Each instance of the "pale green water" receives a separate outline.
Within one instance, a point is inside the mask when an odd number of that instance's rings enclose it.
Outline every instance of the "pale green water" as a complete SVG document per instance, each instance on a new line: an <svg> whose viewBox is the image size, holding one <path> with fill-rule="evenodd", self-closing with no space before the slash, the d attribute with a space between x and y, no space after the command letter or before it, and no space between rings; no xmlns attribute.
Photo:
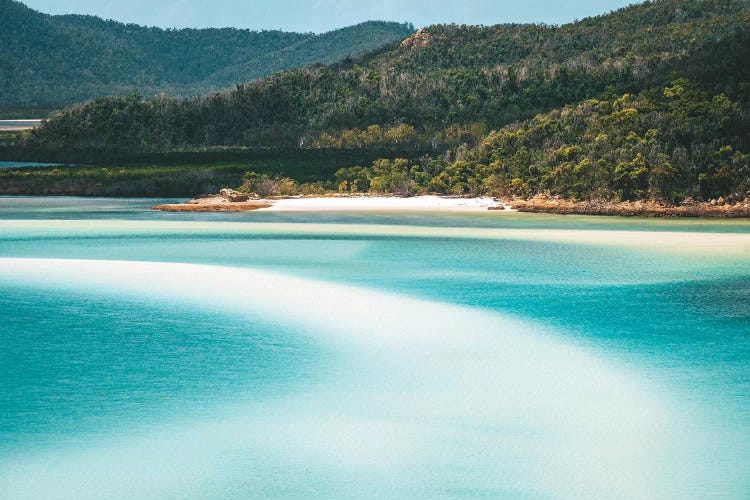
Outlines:
<svg viewBox="0 0 750 500"><path fill-rule="evenodd" d="M42 199L0 198L0 498L747 498L750 479L750 245L727 252L684 252L648 246L508 238L505 229L570 230L690 233L697 241L729 234L750 235L750 223L743 221L678 221L495 214L164 214L147 211L157 200ZM453 228L480 228L462 237Z"/></svg>

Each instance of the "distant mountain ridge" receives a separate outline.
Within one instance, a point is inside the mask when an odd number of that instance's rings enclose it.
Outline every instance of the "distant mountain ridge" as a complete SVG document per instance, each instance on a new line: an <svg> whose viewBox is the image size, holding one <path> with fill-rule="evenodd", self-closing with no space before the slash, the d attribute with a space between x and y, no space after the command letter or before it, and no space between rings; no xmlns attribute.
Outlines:
<svg viewBox="0 0 750 500"><path fill-rule="evenodd" d="M87 100L98 96L136 92L148 95L161 93L189 96L230 87L237 83L265 76L274 72L320 63L330 64L350 56L358 56L404 38L413 31L412 25L387 22L369 22L323 34L241 30L232 28L167 30L109 21L92 16L74 15L53 16L34 11L16 0L0 0L0 108L57 107Z"/></svg>

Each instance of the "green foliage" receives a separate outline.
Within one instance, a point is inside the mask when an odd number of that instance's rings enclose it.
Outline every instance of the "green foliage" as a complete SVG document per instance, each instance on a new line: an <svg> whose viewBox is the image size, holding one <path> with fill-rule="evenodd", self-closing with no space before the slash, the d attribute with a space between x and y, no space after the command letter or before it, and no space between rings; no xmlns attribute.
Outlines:
<svg viewBox="0 0 750 500"><path fill-rule="evenodd" d="M349 167L366 162L343 162L331 188L345 192L480 194L523 197L545 192L575 199L591 198L680 200L686 197L707 198L749 189L750 119L750 47L750 0L664 0L647 2L567 25L433 26L415 38L364 57L327 66L319 65L280 73L237 86L231 91L186 99L166 97L144 99L136 95L102 98L63 110L15 144L22 152L126 149L133 152L165 152L227 147L270 148L280 151L318 150L383 151L412 160L381 160L368 167Z"/></svg>
<svg viewBox="0 0 750 500"><path fill-rule="evenodd" d="M374 149L378 148L407 147L414 146L418 147L420 138L414 126L403 124L399 124L385 129L378 124L368 126L365 130L355 129L345 129L334 134L325 132L312 144L314 148L333 148L346 149L369 148Z"/></svg>
<svg viewBox="0 0 750 500"><path fill-rule="evenodd" d="M221 165L148 166L140 167L128 167L112 166L106 167L76 166L11 169L0 169L0 194L74 195L85 196L190 196L210 192L216 192L224 186L237 184L248 165Z"/></svg>
<svg viewBox="0 0 750 500"><path fill-rule="evenodd" d="M553 111L490 133L475 148L460 148L449 155L438 158L426 157L417 162L402 160L378 160L369 168L358 167L342 168L336 172L336 182L340 192L361 192L403 194L426 192L453 195L491 195L505 197L551 194L573 199L597 198L619 200L656 199L677 204L687 197L706 199L750 191L750 134L750 114L724 94L713 96L691 81L680 79L665 88L657 88L635 96L629 94L606 100L588 100L581 104Z"/></svg>
<svg viewBox="0 0 750 500"><path fill-rule="evenodd" d="M414 194L435 193L449 195L465 195L478 196L486 193L488 189L484 182L493 174L490 167L482 166L473 161L465 161L461 160L450 163L442 159L431 159L426 157L418 161L412 161L402 158L377 160L369 167L355 166L338 170L335 175L339 192L368 192L374 194L391 194L405 196Z"/></svg>
<svg viewBox="0 0 750 500"><path fill-rule="evenodd" d="M414 134L390 138L392 143L416 142L429 148L475 142L478 134L608 92L636 92L667 84L677 75L696 80L734 97L744 92L742 84L750 81L750 27L743 19L750 10L750 0L663 0L634 6L610 14L559 27L539 25L505 25L486 27L443 25L428 28L429 42L421 47L398 46L361 59L331 66L316 66L282 73L241 85L228 92L183 100L163 97L123 102L121 97L101 99L57 113L35 136L36 143L66 147L123 145L160 150L202 146L305 147L367 147L375 141L365 132L373 124L396 133L399 125L414 127ZM628 119L626 109L620 119Z"/></svg>
<svg viewBox="0 0 750 500"><path fill-rule="evenodd" d="M358 56L407 36L413 28L408 25L380 22L370 22L320 35L274 31L254 31L235 29L198 29L165 30L107 21L91 16L50 16L33 11L15 0L0 0L0 92L0 108L10 108L6 114L11 117L19 113L12 108L29 108L25 118L44 109L83 101L98 96L136 91L150 95L158 94L191 95L228 88L239 82L260 78L277 71L292 69L315 63L333 63L349 56Z"/></svg>
<svg viewBox="0 0 750 500"><path fill-rule="evenodd" d="M251 169L260 177L275 182L274 194L285 196L295 195L301 181L309 183L322 172L334 172L334 160L303 159L252 160L248 162L166 165L146 165L138 166L107 163L103 166L76 166L9 168L0 169L0 195L28 194L47 195L110 196L163 196L190 197L205 193L215 193L224 187L241 185L244 175ZM326 185L325 189L331 190L333 185Z"/></svg>
<svg viewBox="0 0 750 500"><path fill-rule="evenodd" d="M299 187L295 180L288 177L277 176L273 177L266 173L251 172L246 172L243 176L243 183L238 191L262 197L279 196L293 196L298 194Z"/></svg>
<svg viewBox="0 0 750 500"><path fill-rule="evenodd" d="M747 153L750 149L750 116L744 108L723 94L713 96L692 81L681 79L664 88L651 90L635 96L627 94L610 100L589 100L579 105L566 107L490 134L470 156L481 162L499 162L497 195L549 193L575 199L595 197L629 200L651 198L673 201L684 197L709 198L750 189L747 167ZM517 184L525 186L526 193L515 193Z"/></svg>

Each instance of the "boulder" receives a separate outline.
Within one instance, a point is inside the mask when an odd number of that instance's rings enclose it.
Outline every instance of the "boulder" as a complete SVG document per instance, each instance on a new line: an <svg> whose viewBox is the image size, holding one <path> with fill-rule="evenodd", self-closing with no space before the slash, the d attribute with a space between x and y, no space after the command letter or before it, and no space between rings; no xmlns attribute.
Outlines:
<svg viewBox="0 0 750 500"><path fill-rule="evenodd" d="M229 189L227 188L220 191L221 196L225 201L234 203L237 202L246 202L250 199L249 195L244 194L239 192L235 190Z"/></svg>

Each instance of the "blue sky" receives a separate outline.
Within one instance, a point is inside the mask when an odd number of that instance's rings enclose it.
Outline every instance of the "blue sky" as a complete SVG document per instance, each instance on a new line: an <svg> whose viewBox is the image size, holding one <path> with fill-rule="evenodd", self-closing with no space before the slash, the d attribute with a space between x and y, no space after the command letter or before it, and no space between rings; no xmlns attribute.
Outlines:
<svg viewBox="0 0 750 500"><path fill-rule="evenodd" d="M444 22L488 25L507 22L531 22L564 23L579 18L603 13L633 3L634 0L445 0L378 0L356 1L334 0L21 0L34 9L53 14L84 13L125 22L164 27L235 27L255 29L281 29L289 31L322 32L368 20L411 21L418 27Z"/></svg>

